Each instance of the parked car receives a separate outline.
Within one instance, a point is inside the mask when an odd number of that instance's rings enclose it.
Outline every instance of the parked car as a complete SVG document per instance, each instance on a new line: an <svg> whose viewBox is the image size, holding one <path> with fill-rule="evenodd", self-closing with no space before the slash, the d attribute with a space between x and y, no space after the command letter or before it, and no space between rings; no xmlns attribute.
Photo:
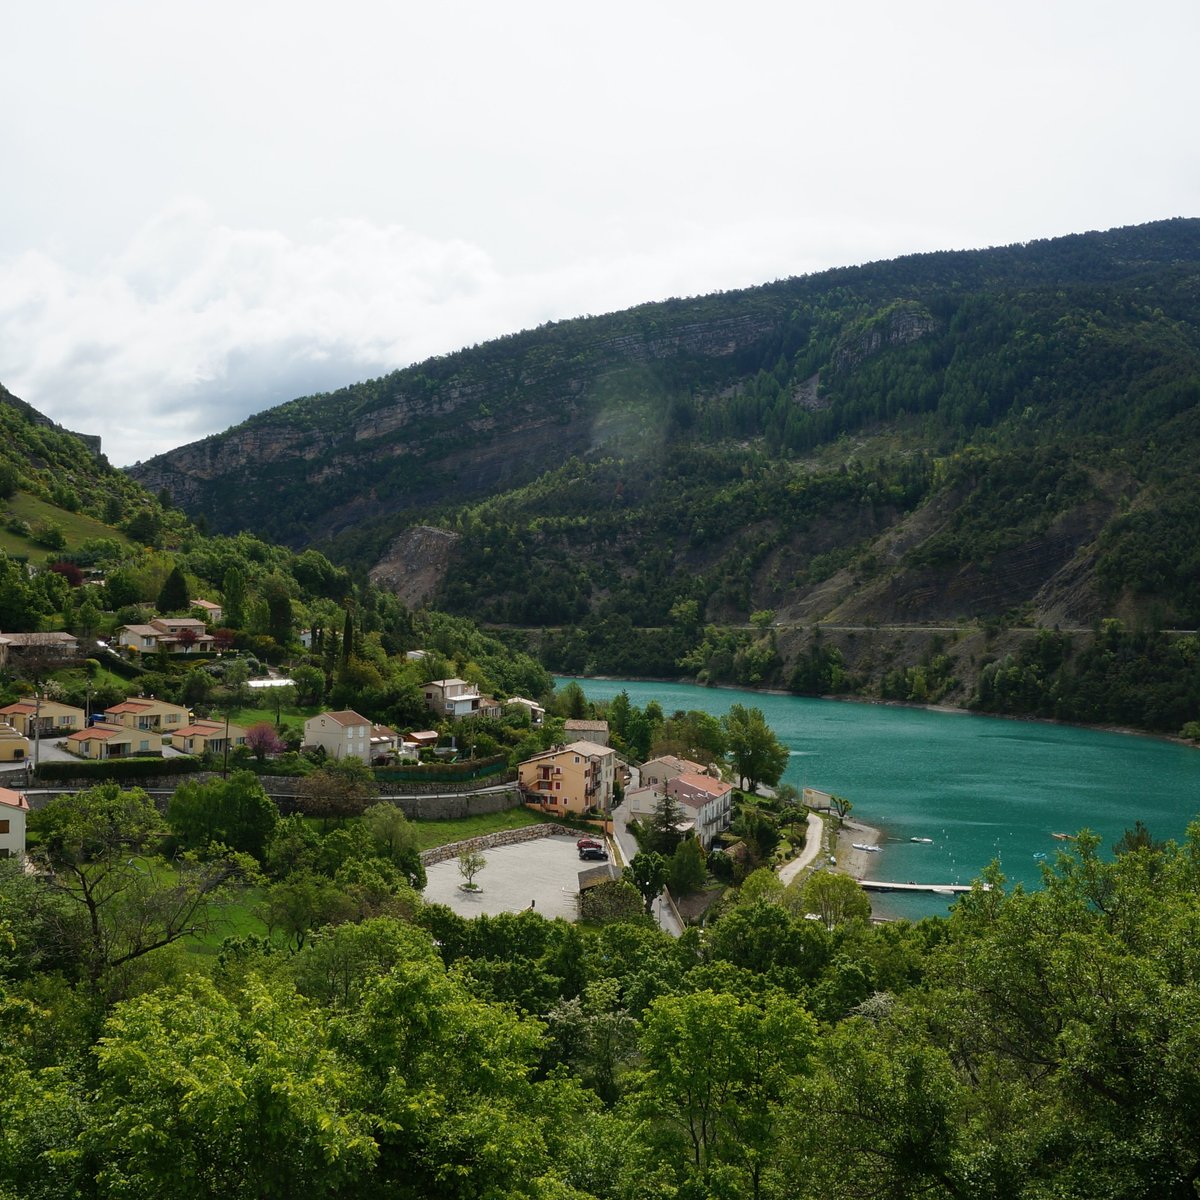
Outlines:
<svg viewBox="0 0 1200 1200"><path fill-rule="evenodd" d="M582 837L577 842L577 849L582 850L588 848L603 849L603 845L600 841L586 837Z"/></svg>
<svg viewBox="0 0 1200 1200"><path fill-rule="evenodd" d="M580 860L589 861L607 861L609 857L608 851L598 846L585 846L579 850L579 856Z"/></svg>

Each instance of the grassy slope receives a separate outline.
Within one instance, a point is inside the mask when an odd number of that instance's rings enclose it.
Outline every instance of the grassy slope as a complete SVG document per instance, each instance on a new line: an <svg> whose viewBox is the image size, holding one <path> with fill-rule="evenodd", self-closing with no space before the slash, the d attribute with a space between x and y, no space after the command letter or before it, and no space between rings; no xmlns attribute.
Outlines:
<svg viewBox="0 0 1200 1200"><path fill-rule="evenodd" d="M62 528L66 537L66 551L73 550L86 540L103 538L114 539L124 545L132 548L133 544L127 536L114 528L81 513L70 512L24 492L17 492L7 503L7 508L12 515L35 527L39 522L53 522ZM12 556L23 557L35 562L53 561L60 557L62 552L50 550L30 539L0 527L0 549Z"/></svg>

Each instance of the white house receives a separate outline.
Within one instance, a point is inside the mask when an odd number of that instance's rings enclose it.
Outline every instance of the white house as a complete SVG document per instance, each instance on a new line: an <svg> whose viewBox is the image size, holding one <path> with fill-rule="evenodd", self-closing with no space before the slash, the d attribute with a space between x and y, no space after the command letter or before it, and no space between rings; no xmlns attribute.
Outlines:
<svg viewBox="0 0 1200 1200"><path fill-rule="evenodd" d="M431 681L423 685L424 699L431 710L438 715L456 720L473 715L479 711L484 699L476 686L456 677Z"/></svg>
<svg viewBox="0 0 1200 1200"><path fill-rule="evenodd" d="M26 820L29 810L29 804L24 794L8 789L0 788L0 858L23 857L25 851L26 837Z"/></svg>
<svg viewBox="0 0 1200 1200"><path fill-rule="evenodd" d="M533 700L520 696L512 696L505 701L505 706L518 706L529 712L532 727L537 728L541 727L545 718L545 708Z"/></svg>
<svg viewBox="0 0 1200 1200"><path fill-rule="evenodd" d="M338 760L355 756L364 763L371 763L371 739L372 723L366 718L351 710L336 712L324 712L305 720L304 742L306 746L323 747L328 757Z"/></svg>
<svg viewBox="0 0 1200 1200"><path fill-rule="evenodd" d="M706 849L710 847L718 834L729 827L731 820L732 796L733 789L732 785L707 775L692 773L684 773L668 780L666 784L666 792L680 804L686 814L694 821L697 837Z"/></svg>

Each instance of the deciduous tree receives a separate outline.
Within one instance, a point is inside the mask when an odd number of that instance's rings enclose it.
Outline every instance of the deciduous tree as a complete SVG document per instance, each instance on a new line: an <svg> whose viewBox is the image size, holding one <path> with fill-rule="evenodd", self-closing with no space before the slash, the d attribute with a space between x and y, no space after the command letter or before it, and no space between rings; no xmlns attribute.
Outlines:
<svg viewBox="0 0 1200 1200"><path fill-rule="evenodd" d="M652 851L636 854L624 871L624 877L634 885L642 896L646 914L651 912L653 903L666 883L668 874L667 861L661 854Z"/></svg>
<svg viewBox="0 0 1200 1200"><path fill-rule="evenodd" d="M788 761L788 751L767 724L761 709L734 704L723 719L734 767L746 791L755 792L759 784L775 785L781 777Z"/></svg>
<svg viewBox="0 0 1200 1200"><path fill-rule="evenodd" d="M164 825L153 803L142 789L123 791L113 782L83 792L55 798L30 821L43 838L34 856L49 873L47 886L85 919L62 926L58 933L75 943L72 948L81 975L94 988L99 988L105 973L188 936L210 929L231 889L247 872L247 861L226 855L201 863L185 861L169 866L155 855Z"/></svg>
<svg viewBox="0 0 1200 1200"><path fill-rule="evenodd" d="M282 753L285 747L274 726L268 721L263 721L251 726L246 730L246 744L260 764L265 762L266 758Z"/></svg>

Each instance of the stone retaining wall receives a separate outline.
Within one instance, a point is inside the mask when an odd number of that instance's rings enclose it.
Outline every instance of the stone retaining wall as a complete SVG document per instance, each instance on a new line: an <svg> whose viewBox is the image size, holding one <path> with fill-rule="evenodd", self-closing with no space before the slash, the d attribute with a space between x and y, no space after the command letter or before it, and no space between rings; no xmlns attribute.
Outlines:
<svg viewBox="0 0 1200 1200"><path fill-rule="evenodd" d="M458 857L463 851L480 851L500 846L511 845L553 836L560 836L576 839L586 836L596 837L596 830L570 828L554 824L543 823L517 829L502 831L434 848L420 853L423 865L428 866Z"/></svg>
<svg viewBox="0 0 1200 1200"><path fill-rule="evenodd" d="M520 807L523 801L516 787L502 792L469 793L465 792L445 795L416 795L381 792L377 800L394 803L410 819L433 820L457 819L500 812ZM300 776L256 776L264 789L284 815L294 811ZM150 792L172 792L183 783L205 783L221 777L220 772L198 772L193 774L145 778L121 783L124 788L140 787ZM28 797L32 808L42 808L59 790L66 792L88 789L103 781L95 779L75 779L35 783L32 790L48 793ZM0 785L26 790L25 781L14 779L12 783Z"/></svg>
<svg viewBox="0 0 1200 1200"><path fill-rule="evenodd" d="M481 794L435 795L381 795L380 799L386 799L397 805L409 819L435 820L456 819L500 812L520 807L522 800L515 787L507 791Z"/></svg>

